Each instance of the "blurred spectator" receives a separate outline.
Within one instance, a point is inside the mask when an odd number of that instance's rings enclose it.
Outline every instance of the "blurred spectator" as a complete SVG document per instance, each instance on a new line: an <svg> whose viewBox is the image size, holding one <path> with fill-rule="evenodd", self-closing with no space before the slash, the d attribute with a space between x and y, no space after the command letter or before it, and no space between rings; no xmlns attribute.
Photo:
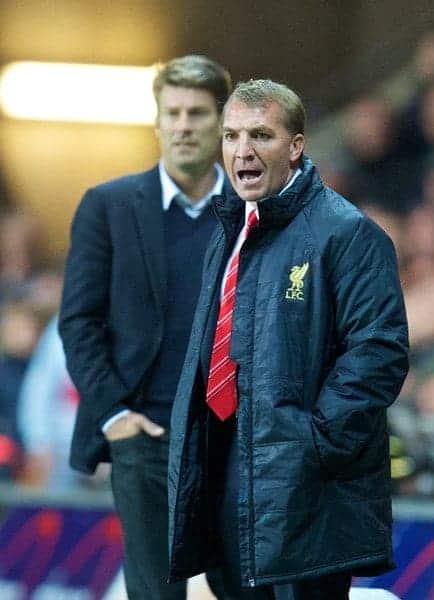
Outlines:
<svg viewBox="0 0 434 600"><path fill-rule="evenodd" d="M27 282L26 291L26 296L43 321L47 323L59 309L63 278L61 272L57 269L52 268L51 270L45 270L40 272L34 276Z"/></svg>
<svg viewBox="0 0 434 600"><path fill-rule="evenodd" d="M391 426L401 447L400 455L398 459L397 486L397 492L411 494L434 495L434 345L430 350L419 356L414 355L412 368L398 403L391 408L389 418Z"/></svg>
<svg viewBox="0 0 434 600"><path fill-rule="evenodd" d="M349 197L350 193L351 193L346 174L340 163L337 160L332 162L321 162L319 169L321 177L324 183L345 197Z"/></svg>
<svg viewBox="0 0 434 600"><path fill-rule="evenodd" d="M345 173L349 188L348 192L350 199L359 205L364 204L374 205L388 212L400 215L406 214L421 203L421 158L408 152L403 151L392 111L385 101L364 96L351 106L347 114L345 134L346 138L346 146L341 167Z"/></svg>
<svg viewBox="0 0 434 600"><path fill-rule="evenodd" d="M405 233L405 221L401 216L382 208L376 204L363 203L361 206L362 210L388 234L392 240L394 244L400 264L402 264L406 238Z"/></svg>
<svg viewBox="0 0 434 600"><path fill-rule="evenodd" d="M91 484L91 478L85 478L72 470L69 466L68 456L76 410L79 399L78 394L67 373L63 348L57 330L57 315L47 325L31 358L22 383L18 404L18 424L25 452L25 463L22 480L25 484L35 486L46 486L52 490L64 490L73 488L79 483ZM92 478L93 485L99 479Z"/></svg>
<svg viewBox="0 0 434 600"><path fill-rule="evenodd" d="M25 295L27 286L32 276L41 271L47 265L47 251L42 229L37 219L29 215L17 212L8 212L1 217L0 222L0 299L11 296L16 297Z"/></svg>
<svg viewBox="0 0 434 600"><path fill-rule="evenodd" d="M422 289L418 290L417 295L425 293L423 289L428 281L434 278L434 209L429 206L423 205L411 213L406 220L402 238L402 252L404 256L402 267L402 279L405 290L408 292L415 286L422 287Z"/></svg>
<svg viewBox="0 0 434 600"><path fill-rule="evenodd" d="M434 170L431 166L426 173L425 179L422 183L423 195L422 193L423 204L409 215L404 224L401 247L403 258L401 266L401 271L409 323L410 343L415 352L420 349L434 344L434 321L432 317L432 309L434 302Z"/></svg>
<svg viewBox="0 0 434 600"><path fill-rule="evenodd" d="M402 110L398 122L400 143L403 149L407 152L422 158L427 156L433 149L434 136L433 95L434 73L434 31L428 31L421 37L415 51L413 63L414 91L408 103Z"/></svg>
<svg viewBox="0 0 434 600"><path fill-rule="evenodd" d="M433 313L434 293L434 277L424 278L416 284L412 286L404 292L409 324L410 344L412 348L429 345L434 341L434 320L432 317Z"/></svg>
<svg viewBox="0 0 434 600"><path fill-rule="evenodd" d="M17 404L19 391L23 376L31 353L37 341L40 329L40 325L33 310L27 303L9 302L2 306L0 312L0 342L1 346L0 363L0 477L10 479L16 477L21 455L21 442L17 424Z"/></svg>
<svg viewBox="0 0 434 600"><path fill-rule="evenodd" d="M434 31L427 31L421 36L415 49L413 62L414 68L414 72L416 79L416 85L421 84L427 81L434 79Z"/></svg>
<svg viewBox="0 0 434 600"><path fill-rule="evenodd" d="M46 327L32 356L21 387L18 405L18 416L19 428L26 453L26 462L23 482L32 485L47 485L57 487L64 487L71 484L73 474L68 465L68 454L78 399L78 395L67 374L63 350L57 331L57 318L54 318Z"/></svg>
<svg viewBox="0 0 434 600"><path fill-rule="evenodd" d="M424 176L422 184L422 196L424 205L430 207L434 212L434 149L433 152L433 156L428 162L426 170Z"/></svg>
<svg viewBox="0 0 434 600"><path fill-rule="evenodd" d="M421 95L420 102L420 124L422 135L428 146L431 151L434 147L434 78L426 87Z"/></svg>
<svg viewBox="0 0 434 600"><path fill-rule="evenodd" d="M403 111L399 118L399 137L402 148L423 160L427 158L433 150L434 138L434 74L433 79L424 83L407 107Z"/></svg>

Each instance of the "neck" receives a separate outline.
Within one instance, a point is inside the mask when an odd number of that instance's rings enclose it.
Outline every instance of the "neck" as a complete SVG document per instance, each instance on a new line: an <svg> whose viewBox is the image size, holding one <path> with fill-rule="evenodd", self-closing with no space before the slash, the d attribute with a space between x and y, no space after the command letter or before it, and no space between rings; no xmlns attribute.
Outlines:
<svg viewBox="0 0 434 600"><path fill-rule="evenodd" d="M194 169L183 170L170 165L165 162L164 164L167 172L181 190L189 197L192 202L196 202L203 198L206 194L210 192L216 181L216 173L213 164L203 167L195 165Z"/></svg>

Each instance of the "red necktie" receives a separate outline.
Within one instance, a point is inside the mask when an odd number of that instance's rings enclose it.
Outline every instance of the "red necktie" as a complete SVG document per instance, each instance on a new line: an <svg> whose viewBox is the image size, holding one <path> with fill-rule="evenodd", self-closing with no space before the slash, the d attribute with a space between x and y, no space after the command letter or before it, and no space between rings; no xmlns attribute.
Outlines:
<svg viewBox="0 0 434 600"><path fill-rule="evenodd" d="M232 319L235 302L239 260L239 250L231 258L227 273L220 305L211 358L206 397L209 408L223 421L235 412L237 407L236 364L229 356L232 327ZM255 210L251 210L245 229L245 239L247 238L252 228L258 224L258 218Z"/></svg>

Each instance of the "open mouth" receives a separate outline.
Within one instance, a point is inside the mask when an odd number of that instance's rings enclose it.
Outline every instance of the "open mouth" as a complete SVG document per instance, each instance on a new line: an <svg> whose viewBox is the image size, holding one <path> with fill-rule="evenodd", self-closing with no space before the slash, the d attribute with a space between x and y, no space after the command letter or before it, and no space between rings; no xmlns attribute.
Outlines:
<svg viewBox="0 0 434 600"><path fill-rule="evenodd" d="M238 170L237 175L238 179L244 184L254 184L258 182L262 177L263 171L250 169L250 170L245 169L243 170Z"/></svg>

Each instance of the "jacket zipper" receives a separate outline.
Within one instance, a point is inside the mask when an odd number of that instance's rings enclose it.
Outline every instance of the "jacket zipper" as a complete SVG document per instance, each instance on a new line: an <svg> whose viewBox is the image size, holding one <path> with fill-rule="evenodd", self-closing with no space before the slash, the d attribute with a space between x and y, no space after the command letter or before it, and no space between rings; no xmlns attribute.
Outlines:
<svg viewBox="0 0 434 600"><path fill-rule="evenodd" d="M252 408L251 387L250 385L249 396L249 432L248 449L249 471L249 545L250 563L247 575L249 578L248 583L249 587L255 587L255 581L253 577L252 570L254 573L254 541L253 530L254 524L253 513L254 509L253 480L253 471L252 448L253 434L252 436L253 419Z"/></svg>
<svg viewBox="0 0 434 600"><path fill-rule="evenodd" d="M249 465L248 463L249 477L249 514L248 525L249 529L248 533L249 539L249 565L247 569L248 587L255 587L255 580L253 576L254 570L254 555L253 516L253 471L252 448L253 434L252 436L253 424L252 404L251 391L251 385L250 383L248 406L249 410L248 427L248 457ZM244 254L243 247L240 251L240 264L241 266L242 256ZM252 338L253 336L253 330L252 332Z"/></svg>

